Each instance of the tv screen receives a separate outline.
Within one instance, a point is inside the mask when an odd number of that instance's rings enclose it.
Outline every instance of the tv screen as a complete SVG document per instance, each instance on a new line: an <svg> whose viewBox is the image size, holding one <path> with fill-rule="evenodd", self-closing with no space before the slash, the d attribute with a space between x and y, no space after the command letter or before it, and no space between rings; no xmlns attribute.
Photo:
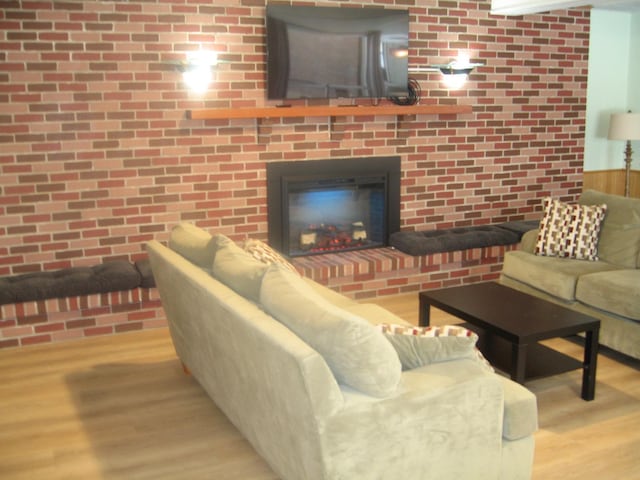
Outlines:
<svg viewBox="0 0 640 480"><path fill-rule="evenodd" d="M278 5L267 5L267 90L269 99L389 97L394 96L407 96L409 16L408 11L367 7L353 8Z"/></svg>

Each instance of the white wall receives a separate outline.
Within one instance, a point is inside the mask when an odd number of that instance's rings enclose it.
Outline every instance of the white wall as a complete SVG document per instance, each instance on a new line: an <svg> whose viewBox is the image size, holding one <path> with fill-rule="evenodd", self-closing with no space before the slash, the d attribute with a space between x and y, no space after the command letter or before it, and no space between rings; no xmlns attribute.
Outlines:
<svg viewBox="0 0 640 480"><path fill-rule="evenodd" d="M630 104L634 106L633 111L636 112L640 112L640 13L636 13L632 15L631 25L630 56L629 87L629 96Z"/></svg>
<svg viewBox="0 0 640 480"><path fill-rule="evenodd" d="M591 13L591 20L585 139L584 171L590 171L624 168L623 153L625 141L611 141L607 139L610 114L627 111L640 112L640 31L640 13L630 13L593 9ZM635 153L632 168L640 170L640 142L633 142L632 147Z"/></svg>

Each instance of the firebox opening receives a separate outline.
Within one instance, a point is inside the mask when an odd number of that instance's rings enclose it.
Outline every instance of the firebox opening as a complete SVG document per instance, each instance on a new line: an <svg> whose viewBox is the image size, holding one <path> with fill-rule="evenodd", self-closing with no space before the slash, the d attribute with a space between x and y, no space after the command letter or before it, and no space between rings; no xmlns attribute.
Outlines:
<svg viewBox="0 0 640 480"><path fill-rule="evenodd" d="M288 182L288 222L289 226L288 255L295 256L322 253L344 250L379 247L384 245L385 194L386 179L383 175L375 177L354 177L338 179L332 182L322 181L296 181L291 178Z"/></svg>
<svg viewBox="0 0 640 480"><path fill-rule="evenodd" d="M387 246L390 234L399 230L400 180L400 157L372 157L366 158L288 162L276 162L267 165L268 224L270 245L288 256L313 255Z"/></svg>

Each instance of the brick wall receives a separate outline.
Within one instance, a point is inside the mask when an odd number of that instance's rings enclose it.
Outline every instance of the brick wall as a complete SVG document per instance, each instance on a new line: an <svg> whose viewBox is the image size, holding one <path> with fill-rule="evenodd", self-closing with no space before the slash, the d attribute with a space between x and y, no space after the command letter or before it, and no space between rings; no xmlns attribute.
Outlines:
<svg viewBox="0 0 640 480"><path fill-rule="evenodd" d="M383 0L316 3L410 8L411 20L410 64L446 63L462 49L487 65L476 70L463 90L448 92L434 72L415 75L423 88L423 102L473 105L473 113L458 116L390 118L385 116L336 118L331 127L324 117L263 121L257 128L255 120L187 120L186 109L263 106L265 82L264 0L60 1L0 1L0 275L91 264L113 259L135 260L143 256L143 243L152 237L165 241L172 226L185 219L240 239L248 235L266 239L265 164L270 161L376 155L402 156L402 227L423 229L515 220L534 216L541 196L551 194L572 200L581 190L589 25L589 10L558 11L551 14L509 18L489 15L490 1ZM220 66L214 86L202 97L187 92L171 62L185 59L185 52L201 47L218 51L228 62Z"/></svg>

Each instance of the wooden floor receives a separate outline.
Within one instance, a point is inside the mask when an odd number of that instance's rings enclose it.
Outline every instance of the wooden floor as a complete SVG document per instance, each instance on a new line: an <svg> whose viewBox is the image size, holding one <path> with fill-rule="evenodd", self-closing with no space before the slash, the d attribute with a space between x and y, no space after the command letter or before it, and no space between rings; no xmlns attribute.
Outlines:
<svg viewBox="0 0 640 480"><path fill-rule="evenodd" d="M108 337L88 339L59 344L0 351L0 479L155 479L267 480L277 478L220 412L192 378L184 375L174 352L166 328ZM596 400L587 403L580 398L581 373L577 371L527 384L538 397L540 430L536 433L536 454L533 478L537 480L567 480L640 479L640 362L604 353L599 358ZM417 294L382 298L377 302L411 322L417 322ZM576 342L559 339L551 342L554 347L581 359L581 346ZM456 320L441 312L431 316L435 324L452 323Z"/></svg>

